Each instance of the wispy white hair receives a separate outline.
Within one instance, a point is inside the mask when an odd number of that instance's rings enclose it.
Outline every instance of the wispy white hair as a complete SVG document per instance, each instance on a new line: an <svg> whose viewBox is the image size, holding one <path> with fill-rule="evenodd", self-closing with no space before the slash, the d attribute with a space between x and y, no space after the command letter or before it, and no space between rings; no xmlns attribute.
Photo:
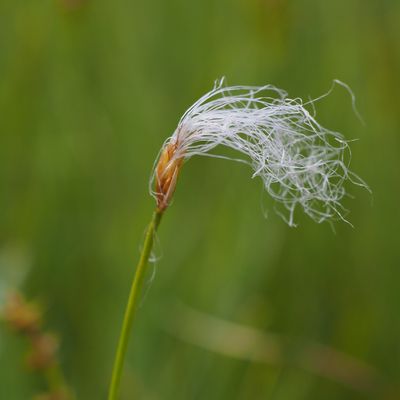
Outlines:
<svg viewBox="0 0 400 400"><path fill-rule="evenodd" d="M294 225L294 213L296 206L300 205L311 218L318 222L338 218L343 219L346 211L340 203L346 193L343 184L346 179L360 186L367 186L360 178L349 170L350 149L348 143L341 134L327 129L320 125L313 114L304 107L309 106L313 110L313 104L320 98L304 102L300 98L289 99L286 92L271 85L261 86L224 86L223 79L215 83L214 88L199 99L183 114L173 135L165 141L163 148L174 145L174 152L171 158L171 163L177 160L186 160L195 155L207 155L215 157L229 158L209 153L216 147L221 145L241 153L243 157L235 160L249 164L253 170L253 177L260 176L268 193L288 211L285 213L279 212L290 225ZM154 171L152 181L157 178ZM340 81L334 81L345 86Z"/></svg>

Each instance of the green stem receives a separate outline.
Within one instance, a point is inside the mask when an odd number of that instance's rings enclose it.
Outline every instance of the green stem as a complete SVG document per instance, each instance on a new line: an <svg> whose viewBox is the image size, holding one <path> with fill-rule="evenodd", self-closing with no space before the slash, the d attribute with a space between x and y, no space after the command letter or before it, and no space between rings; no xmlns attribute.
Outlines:
<svg viewBox="0 0 400 400"><path fill-rule="evenodd" d="M63 372L58 364L54 364L45 370L45 377L46 377L49 389L49 392L55 396L63 394L63 399L74 400L75 398L73 394L67 384L64 376Z"/></svg>
<svg viewBox="0 0 400 400"><path fill-rule="evenodd" d="M147 229L144 244L138 264L135 273L130 292L121 330L113 368L111 382L109 390L108 400L117 400L121 377L122 369L127 348L130 334L135 313L148 262L153 245L154 235L160 222L162 216L162 212L157 210L153 215L152 219Z"/></svg>

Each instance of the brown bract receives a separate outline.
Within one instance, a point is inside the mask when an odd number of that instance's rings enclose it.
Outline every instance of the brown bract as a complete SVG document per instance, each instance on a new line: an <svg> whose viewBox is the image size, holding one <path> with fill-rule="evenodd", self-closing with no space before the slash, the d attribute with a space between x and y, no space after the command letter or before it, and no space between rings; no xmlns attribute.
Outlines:
<svg viewBox="0 0 400 400"><path fill-rule="evenodd" d="M157 203L158 212L163 212L168 206L175 190L177 180L183 161L183 157L176 157L176 151L178 147L178 142L174 143L169 143L162 152L159 159L156 169L155 178L155 188Z"/></svg>
<svg viewBox="0 0 400 400"><path fill-rule="evenodd" d="M29 367L33 370L45 370L54 366L57 362L57 353L59 346L59 342L56 336L52 334L46 333L40 333L30 338L31 342L31 348L26 360Z"/></svg>
<svg viewBox="0 0 400 400"><path fill-rule="evenodd" d="M36 333L41 328L42 322L42 311L38 305L32 302L28 302L18 293L11 293L8 298L2 314L4 319L12 329L18 332L28 334Z"/></svg>
<svg viewBox="0 0 400 400"><path fill-rule="evenodd" d="M50 393L44 393L34 397L34 400L70 400L73 398L69 392L65 388L61 388L56 391L54 391Z"/></svg>

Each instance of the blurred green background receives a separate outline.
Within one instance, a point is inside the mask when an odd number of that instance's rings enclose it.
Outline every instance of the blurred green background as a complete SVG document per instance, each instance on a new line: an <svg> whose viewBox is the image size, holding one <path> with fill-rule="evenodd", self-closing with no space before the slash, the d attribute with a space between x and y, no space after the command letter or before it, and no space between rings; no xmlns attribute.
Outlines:
<svg viewBox="0 0 400 400"><path fill-rule="evenodd" d="M400 66L400 2L396 0L298 0L169 1L2 0L0 8L0 293L14 287L46 305L46 327L60 334L62 367L79 400L105 399L122 316L145 227L155 205L148 193L148 181L155 156L188 105L211 88L215 79L226 75L228 84L273 84L287 90L292 97L316 97L327 91L335 77L349 84L356 95L359 109L367 124L363 126L353 113L349 94L340 87L316 106L320 123L354 140L352 169L367 181L374 193L348 186L355 199L344 200L355 228L336 222L334 234L328 224L319 225L297 212L298 228L290 228L273 212L273 203L262 190L261 181L248 179L252 171L241 165L216 159L195 158L184 167L173 205L160 226L156 253L159 258L139 312L125 370L121 399L219 399L400 399L396 385L400 380L400 249L399 232L400 159L399 112ZM24 369L25 343L2 325L0 333L0 399L10 400L28 399L45 388L44 382ZM254 339L253 332L266 340L273 333L272 353L278 341L284 362L261 361L262 345ZM335 350L348 354L337 359L329 354ZM318 350L318 343L329 347L329 351ZM271 212L263 219L263 207Z"/></svg>

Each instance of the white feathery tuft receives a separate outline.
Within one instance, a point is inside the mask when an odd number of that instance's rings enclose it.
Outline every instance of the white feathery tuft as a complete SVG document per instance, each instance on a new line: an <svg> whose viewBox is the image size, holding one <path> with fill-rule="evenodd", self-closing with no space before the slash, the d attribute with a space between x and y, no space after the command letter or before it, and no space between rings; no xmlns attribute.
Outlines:
<svg viewBox="0 0 400 400"><path fill-rule="evenodd" d="M172 136L167 139L160 153L169 145L174 145L174 152L170 161L186 160L196 155L230 158L209 153L216 147L221 145L241 153L243 157L236 160L250 164L254 172L252 177L260 176L270 196L285 207L286 213L280 213L290 226L294 225L294 211L299 204L309 216L318 223L339 218L343 220L346 212L340 202L346 193L343 184L347 179L357 185L368 187L360 178L349 170L348 165L351 154L348 143L341 134L322 127L304 106L312 106L320 98L303 103L300 98L290 99L285 91L270 85L260 87L254 86L237 86L225 87L223 79L216 82L213 89L198 100L185 112ZM158 176L154 169L150 187ZM160 195L152 191L153 196ZM345 86L340 81L334 81Z"/></svg>

